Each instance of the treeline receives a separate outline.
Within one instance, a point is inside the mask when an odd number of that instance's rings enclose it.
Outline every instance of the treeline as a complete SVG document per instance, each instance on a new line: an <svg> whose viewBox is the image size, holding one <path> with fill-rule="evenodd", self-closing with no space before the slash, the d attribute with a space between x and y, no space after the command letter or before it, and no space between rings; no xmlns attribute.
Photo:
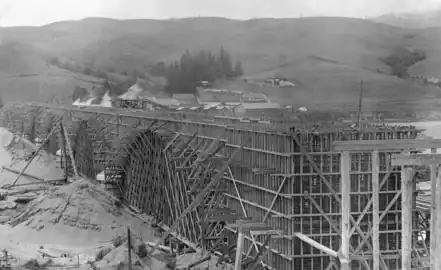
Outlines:
<svg viewBox="0 0 441 270"><path fill-rule="evenodd" d="M381 58L381 61L392 68L393 75L396 75L397 77L404 78L408 76L407 72L409 67L417 63L426 59L427 57L425 52L421 50L410 50L406 48L402 47L396 47L391 54L384 58Z"/></svg>
<svg viewBox="0 0 441 270"><path fill-rule="evenodd" d="M106 80L108 79L112 79L112 76L108 73L117 73L113 67L105 68L94 68L94 66L85 65L77 64L76 62L68 60L64 61L60 61L57 57L52 57L49 61L50 64L76 73L81 73L87 75L92 76ZM123 71L118 74L129 77L134 78L146 79L147 77L145 73L136 69L131 70L133 71Z"/></svg>
<svg viewBox="0 0 441 270"><path fill-rule="evenodd" d="M187 50L182 56L179 61L175 61L168 64L160 62L150 67L150 72L152 75L166 77L168 84L166 91L170 93L194 93L196 89L195 86L197 82L202 81L212 82L219 79L234 78L243 75L243 71L241 62L237 60L234 64L230 53L223 48L221 48L217 56L210 52L202 51L195 53L191 53Z"/></svg>

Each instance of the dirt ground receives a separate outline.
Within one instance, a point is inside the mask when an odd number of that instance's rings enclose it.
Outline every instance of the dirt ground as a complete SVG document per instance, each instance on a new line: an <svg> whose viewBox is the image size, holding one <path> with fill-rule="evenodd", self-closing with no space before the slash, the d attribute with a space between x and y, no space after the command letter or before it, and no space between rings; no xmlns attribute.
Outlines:
<svg viewBox="0 0 441 270"><path fill-rule="evenodd" d="M136 235L140 236L143 241L155 242L158 238L156 231L152 228L148 217L139 218L130 213L123 207L118 205L110 194L84 180L78 180L71 184L59 187L48 187L44 185L32 185L24 187L14 187L8 190L14 192L35 187L46 188L23 194L8 196L0 202L0 251L7 250L10 263L17 267L32 259L37 259L41 263L50 259L56 264L85 267L87 261L94 261L97 251L104 246L112 246L111 239L125 234L128 227ZM3 165L19 172L25 165L29 157L36 148L32 143L20 140L4 129L0 127L0 193L8 192L5 185L11 185L17 177L16 173L3 169ZM58 179L62 178L64 174L55 158L45 152L41 152L27 169L26 173L48 180ZM39 182L31 177L23 176L17 181L17 185ZM26 197L34 200L28 203L18 203L16 199Z"/></svg>
<svg viewBox="0 0 441 270"><path fill-rule="evenodd" d="M128 262L128 245L116 246L115 239L125 237L128 227L138 243L147 244L145 249L150 250L149 243L156 243L161 235L158 229L152 227L151 217L134 212L121 204L113 195L84 179L77 179L73 182L59 186L51 186L43 183L38 184L39 180L25 176L21 176L14 187L9 187L16 179L18 174L5 169L7 167L20 172L36 148L32 143L15 137L5 129L0 128L0 194L27 190L23 194L8 195L0 199L0 266L7 262L12 265L12 269L32 269L20 267L27 264L49 265L47 269L92 269L91 262L99 269L126 269L120 267ZM56 158L42 151L27 168L26 173L47 180L63 178L64 174ZM147 269L158 270L165 269L170 256L159 250L155 251L152 258L138 257L139 249L133 250L132 259L135 269ZM202 258L200 254L187 254L176 257L177 266L186 266ZM215 262L215 258L202 264L196 268L222 269L214 266ZM8 252L7 256L1 252L5 250Z"/></svg>

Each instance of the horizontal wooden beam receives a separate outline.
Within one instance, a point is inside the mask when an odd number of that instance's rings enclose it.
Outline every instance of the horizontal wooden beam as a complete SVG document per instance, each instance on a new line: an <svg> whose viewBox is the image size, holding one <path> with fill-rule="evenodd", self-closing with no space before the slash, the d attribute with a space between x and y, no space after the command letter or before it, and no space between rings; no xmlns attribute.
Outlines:
<svg viewBox="0 0 441 270"><path fill-rule="evenodd" d="M433 165L441 164L441 154L393 154L391 160L392 166L410 165L419 166L428 165L435 164Z"/></svg>
<svg viewBox="0 0 441 270"><path fill-rule="evenodd" d="M319 243L305 235L301 233L294 233L295 236L301 240L316 248L321 251L335 258L338 258L338 253L335 251Z"/></svg>
<svg viewBox="0 0 441 270"><path fill-rule="evenodd" d="M365 140L343 141L337 141L333 142L332 147L333 151L361 151L384 150L395 150L416 149L420 149L441 148L441 139L428 139L422 140L406 139L401 140Z"/></svg>

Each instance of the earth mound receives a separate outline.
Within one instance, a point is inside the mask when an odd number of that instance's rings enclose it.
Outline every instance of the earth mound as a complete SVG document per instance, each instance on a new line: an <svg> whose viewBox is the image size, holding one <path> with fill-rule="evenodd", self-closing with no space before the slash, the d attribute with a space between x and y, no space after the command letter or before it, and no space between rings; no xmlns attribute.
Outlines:
<svg viewBox="0 0 441 270"><path fill-rule="evenodd" d="M117 201L109 194L86 180L82 179L58 189L52 189L44 193L33 201L19 214L11 220L10 225L13 227L22 224L31 227L36 230L40 230L50 224L54 225L59 224L76 228L100 232L113 230L111 224L116 227L118 222L123 218L122 210Z"/></svg>

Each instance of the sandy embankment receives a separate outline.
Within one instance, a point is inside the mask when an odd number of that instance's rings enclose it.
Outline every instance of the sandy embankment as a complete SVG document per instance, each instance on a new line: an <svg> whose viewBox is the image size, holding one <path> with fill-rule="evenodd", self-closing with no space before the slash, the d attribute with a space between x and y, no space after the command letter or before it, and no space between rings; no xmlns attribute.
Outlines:
<svg viewBox="0 0 441 270"><path fill-rule="evenodd" d="M75 266L79 263L80 267L74 269L90 269L88 262L95 261L97 253L101 250L112 247L112 240L125 235L128 227L141 242L155 242L159 240L157 231L151 227L151 218L146 216L134 215L113 196L95 185L85 180L79 179L73 183L59 187L51 186L42 191L32 192L35 198L27 204L19 204L14 202L14 196L8 196L0 204L16 204L15 209L0 210L0 216L7 217L9 222L0 226L0 250L6 249L11 256L10 262L17 267L32 259L38 259L41 263L50 259L56 264L67 266ZM31 143L18 140L7 130L0 128L0 188L6 184L10 185L16 178L18 174L2 169L3 165L19 171L26 165L26 160L37 148ZM62 178L64 173L53 157L45 152L41 152L25 172L47 180ZM113 250L102 259L94 264L101 269L119 269L116 265L127 260L127 246L124 245ZM157 270L165 269L164 254L157 250L154 257L140 259L148 269ZM178 256L177 261L178 266L185 266L201 259L203 254L187 254ZM229 269L214 266L216 259L212 258L209 262L202 263L198 268L210 267L210 269ZM38 180L22 176L16 184L34 183ZM50 254L44 258L42 254Z"/></svg>
<svg viewBox="0 0 441 270"><path fill-rule="evenodd" d="M134 234L141 236L144 241L156 242L155 232L149 224L130 214L118 205L111 195L82 179L72 184L60 187L52 187L33 194L37 197L26 205L22 205L14 203L14 196L7 196L5 201L0 201L0 205L16 204L14 209L0 210L0 216L11 219L8 224L0 225L0 250L6 249L14 258L14 263L19 265L32 258L41 258L41 252L53 254L70 254L64 263L78 263L85 264L88 260L93 260L98 247L108 245L115 236L125 235L128 226ZM37 149L33 143L20 141L4 128L0 128L0 187L12 183L17 178L17 174L4 170L3 166L9 167L19 171L26 165L26 159ZM45 152L41 152L27 169L26 173L37 176L46 180L59 179L65 174L53 157ZM37 180L22 176L16 184L39 182Z"/></svg>

